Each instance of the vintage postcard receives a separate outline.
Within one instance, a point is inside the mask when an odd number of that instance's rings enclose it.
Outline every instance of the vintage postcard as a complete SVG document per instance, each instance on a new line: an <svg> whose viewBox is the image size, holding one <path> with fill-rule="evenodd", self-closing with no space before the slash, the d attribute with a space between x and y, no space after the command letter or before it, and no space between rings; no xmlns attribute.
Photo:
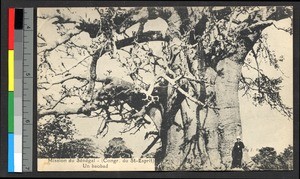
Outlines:
<svg viewBox="0 0 300 179"><path fill-rule="evenodd" d="M37 8L37 136L38 171L218 171L293 170L293 15L293 7L285 6L231 6L219 7L207 6L179 7L127 7Z"/></svg>

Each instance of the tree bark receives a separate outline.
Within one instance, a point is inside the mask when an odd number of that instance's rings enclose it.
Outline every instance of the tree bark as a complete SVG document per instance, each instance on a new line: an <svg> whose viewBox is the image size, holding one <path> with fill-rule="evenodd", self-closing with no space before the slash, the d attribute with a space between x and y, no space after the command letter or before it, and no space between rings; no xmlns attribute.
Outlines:
<svg viewBox="0 0 300 179"><path fill-rule="evenodd" d="M207 115L204 126L203 131L205 133L204 138L207 152L210 164L214 170L215 168L216 170L221 169L221 158L219 149L219 145L218 130L217 131L218 123L218 117L217 113L213 110L211 109L206 110L202 110L203 118Z"/></svg>
<svg viewBox="0 0 300 179"><path fill-rule="evenodd" d="M182 159L183 154L180 152L179 147L183 142L183 132L182 130L178 130L178 126L174 125L175 123L180 125L182 124L180 116L178 113L179 110L182 102L185 98L183 94L176 92L178 91L171 87L170 86L166 92L166 96L168 96L168 100L166 105L165 103L165 112L162 119L160 135L162 143L162 156L161 161L159 161L160 164L158 168L161 170L166 171L176 170L179 166L180 165L178 161L181 161Z"/></svg>
<svg viewBox="0 0 300 179"><path fill-rule="evenodd" d="M163 153L163 159L159 166L159 169L163 171L173 171L178 169L180 165L180 161L182 161L184 156L183 153L180 149L180 145L182 145L184 141L183 138L183 130L179 130L181 129L179 127L175 125L171 125L169 129L165 132L167 133L162 133L162 150L166 150ZM181 122L181 118L179 113L177 113L177 114L174 118L174 122L179 124L183 124ZM165 120L167 119L162 119Z"/></svg>
<svg viewBox="0 0 300 179"><path fill-rule="evenodd" d="M239 59L237 61L238 55L235 55L230 58L226 58L218 63L217 68L219 74L216 79L215 87L216 93L216 101L219 115L218 118L219 119L218 123L219 145L219 149L221 157L221 162L226 168L230 168L232 159L231 156L231 151L234 144L237 136L242 137L242 131L240 113L239 107L238 88L239 81L241 74L242 64L238 63Z"/></svg>
<svg viewBox="0 0 300 179"><path fill-rule="evenodd" d="M163 160L160 164L160 169L165 171L184 170L203 170L212 169L211 166L208 155L206 151L205 142L203 136L200 132L199 127L199 112L198 105L191 101L187 99L181 103L181 109L177 113L174 119L174 123L171 126L167 132L166 146L166 150L165 155Z"/></svg>
<svg viewBox="0 0 300 179"><path fill-rule="evenodd" d="M205 141L203 130L201 130L201 123L200 118L201 116L200 111L201 107L193 102L189 100L185 100L182 104L181 113L184 135L184 146L182 146L182 150L184 154L184 158L181 162L180 170L208 170L212 169L211 163L208 156Z"/></svg>
<svg viewBox="0 0 300 179"><path fill-rule="evenodd" d="M205 108L201 110L201 117L202 129L203 131L206 148L207 153L209 158L210 164L214 169L221 169L221 158L219 148L218 128L219 116L218 110L210 108ZM217 75L216 71L210 67L208 67L205 72L205 77L207 80L207 84L205 90L206 95L216 95L215 86L215 82Z"/></svg>

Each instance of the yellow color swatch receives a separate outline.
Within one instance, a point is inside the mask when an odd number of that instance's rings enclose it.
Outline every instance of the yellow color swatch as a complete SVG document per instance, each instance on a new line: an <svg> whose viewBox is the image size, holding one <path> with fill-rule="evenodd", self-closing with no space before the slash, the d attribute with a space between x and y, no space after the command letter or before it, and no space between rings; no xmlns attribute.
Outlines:
<svg viewBox="0 0 300 179"><path fill-rule="evenodd" d="M14 50L9 50L8 53L8 91L14 91Z"/></svg>

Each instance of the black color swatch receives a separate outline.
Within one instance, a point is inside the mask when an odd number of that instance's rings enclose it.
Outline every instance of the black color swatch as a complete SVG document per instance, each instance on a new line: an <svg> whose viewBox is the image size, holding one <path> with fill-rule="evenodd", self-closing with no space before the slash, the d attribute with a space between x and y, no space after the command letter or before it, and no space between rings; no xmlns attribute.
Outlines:
<svg viewBox="0 0 300 179"><path fill-rule="evenodd" d="M23 9L15 9L15 29L23 29Z"/></svg>

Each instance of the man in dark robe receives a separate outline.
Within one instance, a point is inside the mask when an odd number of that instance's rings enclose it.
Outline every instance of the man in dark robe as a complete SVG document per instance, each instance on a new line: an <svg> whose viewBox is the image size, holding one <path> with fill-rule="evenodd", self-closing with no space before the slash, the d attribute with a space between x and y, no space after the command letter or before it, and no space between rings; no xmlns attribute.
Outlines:
<svg viewBox="0 0 300 179"><path fill-rule="evenodd" d="M242 165L243 149L245 147L242 141L241 140L241 139L238 135L237 140L237 142L235 142L232 152L232 164L231 168L240 168L242 167L241 163Z"/></svg>

